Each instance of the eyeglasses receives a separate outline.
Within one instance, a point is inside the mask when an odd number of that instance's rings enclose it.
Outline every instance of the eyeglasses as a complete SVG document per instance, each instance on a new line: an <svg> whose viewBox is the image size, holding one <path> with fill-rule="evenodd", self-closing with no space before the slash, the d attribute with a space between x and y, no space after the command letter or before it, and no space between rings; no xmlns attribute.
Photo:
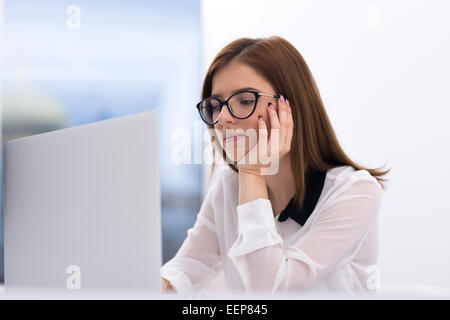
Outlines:
<svg viewBox="0 0 450 320"><path fill-rule="evenodd" d="M275 95L265 94L260 92L247 90L242 90L235 93L226 100L222 102L220 99L211 97L201 101L196 106L203 121L209 125L213 125L218 122L218 117L224 104L226 104L229 111L232 116L238 119L245 119L250 117L254 112L256 108L259 96L266 96L276 98L280 98L279 94Z"/></svg>

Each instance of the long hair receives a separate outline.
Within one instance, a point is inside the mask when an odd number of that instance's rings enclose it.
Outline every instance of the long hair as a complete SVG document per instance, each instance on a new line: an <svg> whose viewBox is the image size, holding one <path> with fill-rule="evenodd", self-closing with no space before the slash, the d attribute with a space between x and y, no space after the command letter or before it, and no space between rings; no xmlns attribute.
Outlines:
<svg viewBox="0 0 450 320"><path fill-rule="evenodd" d="M243 63L251 67L262 75L272 86L277 93L281 93L288 98L291 106L294 125L294 129L290 154L291 165L295 181L296 193L295 198L298 206L302 208L305 195L306 174L309 168L313 168L319 171L326 171L338 166L348 165L358 170L367 170L380 184L382 188L386 188L383 182L388 180L382 177L388 173L390 169L382 171L383 166L375 169L365 168L352 161L344 152L339 143L324 106L314 79L307 65L302 56L293 45L283 38L278 36L272 36L268 38L241 38L233 41L226 46L216 55L208 69L202 86L201 99L205 99L211 95L213 77L216 72L233 61ZM216 146L213 150L213 160L215 150L221 150L223 159L227 160L225 152L217 143L214 134L211 134L211 142ZM236 164L227 162L233 171L238 172ZM208 125L209 133L214 132L212 125ZM213 161L211 175L215 165Z"/></svg>

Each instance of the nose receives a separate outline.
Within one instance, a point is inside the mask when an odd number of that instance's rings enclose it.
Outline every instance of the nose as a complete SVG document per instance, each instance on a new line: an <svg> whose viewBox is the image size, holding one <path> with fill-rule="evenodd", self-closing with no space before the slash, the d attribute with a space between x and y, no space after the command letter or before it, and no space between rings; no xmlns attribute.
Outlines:
<svg viewBox="0 0 450 320"><path fill-rule="evenodd" d="M232 123L236 122L237 119L232 116L226 105L223 105L218 117L218 123L223 126L224 124L228 123Z"/></svg>

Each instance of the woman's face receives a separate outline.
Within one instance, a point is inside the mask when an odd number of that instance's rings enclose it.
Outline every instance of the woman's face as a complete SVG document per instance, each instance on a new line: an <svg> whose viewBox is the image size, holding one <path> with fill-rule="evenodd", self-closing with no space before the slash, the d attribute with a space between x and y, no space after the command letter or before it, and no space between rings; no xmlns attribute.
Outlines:
<svg viewBox="0 0 450 320"><path fill-rule="evenodd" d="M277 111L277 99L265 96L259 96L257 105L253 114L248 119L237 119L231 115L226 105L223 106L218 118L218 122L214 126L215 134L221 146L225 151L228 158L236 162L252 148L256 144L258 136L258 116L262 116L270 136L270 124L267 107L270 101ZM276 95L277 94L269 83L256 71L248 65L238 62L232 62L215 73L213 77L211 95L215 95L222 101L228 99L234 92L244 88L252 88L256 91L267 94Z"/></svg>

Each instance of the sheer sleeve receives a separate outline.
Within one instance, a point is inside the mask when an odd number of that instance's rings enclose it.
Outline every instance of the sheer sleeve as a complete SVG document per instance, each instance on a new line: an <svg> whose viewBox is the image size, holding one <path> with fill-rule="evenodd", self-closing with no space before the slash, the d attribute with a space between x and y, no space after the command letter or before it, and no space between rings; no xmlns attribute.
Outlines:
<svg viewBox="0 0 450 320"><path fill-rule="evenodd" d="M324 276L346 257L348 252L357 245L376 221L382 197L382 190L378 183L359 179L327 203L315 222L305 234L295 243L287 247L283 246L283 241L277 232L270 201L266 199L260 199L238 206L238 237L229 250L228 254L235 265L248 291L261 291L282 292L302 289L307 287Z"/></svg>
<svg viewBox="0 0 450 320"><path fill-rule="evenodd" d="M200 289L220 271L221 267L219 249L213 211L215 198L218 190L218 176L213 183L210 185L198 214L194 226L187 231L187 237L174 257L161 267L161 276L169 281L178 293L186 294L198 291Z"/></svg>

